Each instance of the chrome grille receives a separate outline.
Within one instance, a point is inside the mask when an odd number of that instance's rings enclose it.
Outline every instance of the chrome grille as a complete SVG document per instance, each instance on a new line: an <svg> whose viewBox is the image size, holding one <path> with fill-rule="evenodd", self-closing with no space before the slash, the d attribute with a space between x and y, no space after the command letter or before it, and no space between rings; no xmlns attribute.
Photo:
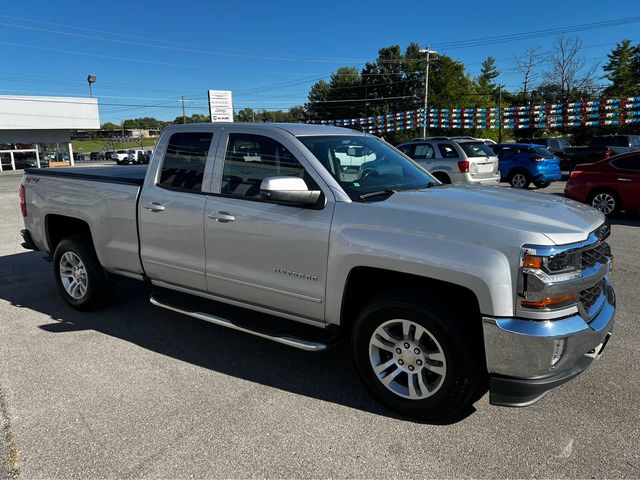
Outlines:
<svg viewBox="0 0 640 480"><path fill-rule="evenodd" d="M606 241L594 247L583 251L582 250L581 256L582 268L589 268L594 266L598 264L607 263L611 257L610 247Z"/></svg>
<svg viewBox="0 0 640 480"><path fill-rule="evenodd" d="M580 300L583 306L587 311L591 308L602 293L602 282L600 282L594 286L581 291L580 294Z"/></svg>

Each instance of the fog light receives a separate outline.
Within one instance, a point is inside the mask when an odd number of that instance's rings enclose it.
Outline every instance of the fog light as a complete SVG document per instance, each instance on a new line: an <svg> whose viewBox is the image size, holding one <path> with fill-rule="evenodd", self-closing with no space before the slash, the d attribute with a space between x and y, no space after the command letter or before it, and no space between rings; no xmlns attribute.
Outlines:
<svg viewBox="0 0 640 480"><path fill-rule="evenodd" d="M554 342L554 346L552 355L551 360L551 367L555 367L555 366L561 358L565 350L565 343L566 343L565 339L556 339Z"/></svg>

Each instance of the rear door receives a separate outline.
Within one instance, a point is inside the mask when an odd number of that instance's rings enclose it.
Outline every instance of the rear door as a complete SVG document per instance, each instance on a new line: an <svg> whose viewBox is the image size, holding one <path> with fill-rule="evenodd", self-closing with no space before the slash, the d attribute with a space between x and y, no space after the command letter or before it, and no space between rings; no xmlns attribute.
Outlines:
<svg viewBox="0 0 640 480"><path fill-rule="evenodd" d="M205 260L204 227L204 211L207 198L203 191L203 184L210 175L212 168L212 161L208 161L214 132L203 129L203 131L195 131L168 133L169 137L160 150L161 162L154 172L150 171L143 187L139 205L141 255L146 274L155 281L203 291L207 290L204 270Z"/></svg>
<svg viewBox="0 0 640 480"><path fill-rule="evenodd" d="M286 312L318 322L324 321L325 293L330 228L334 205L333 194L311 167L292 135L272 129L250 129L239 127L225 127L218 149L212 185L212 194L207 198L205 212L206 271L207 287L211 294L253 305ZM286 205L263 200L260 194L260 184L263 179L278 176L294 176L303 178L309 189L322 189L325 203L317 208Z"/></svg>
<svg viewBox="0 0 640 480"><path fill-rule="evenodd" d="M631 210L640 211L640 153L635 153L610 162L614 169L616 186L621 198L622 208Z"/></svg>

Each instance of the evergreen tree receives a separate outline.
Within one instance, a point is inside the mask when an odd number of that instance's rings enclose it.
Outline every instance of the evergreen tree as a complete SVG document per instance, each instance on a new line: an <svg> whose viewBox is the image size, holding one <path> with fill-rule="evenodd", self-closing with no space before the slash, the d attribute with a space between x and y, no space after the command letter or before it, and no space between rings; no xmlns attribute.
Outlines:
<svg viewBox="0 0 640 480"><path fill-rule="evenodd" d="M498 88L494 81L500 74L497 68L495 58L490 55L482 64L480 74L476 80L481 93L492 93Z"/></svg>
<svg viewBox="0 0 640 480"><path fill-rule="evenodd" d="M609 62L602 68L606 72L604 76L612 83L604 91L605 95L609 96L620 97L634 96L639 94L639 60L640 50L638 46L632 45L631 41L626 39L616 45L616 46L608 56Z"/></svg>

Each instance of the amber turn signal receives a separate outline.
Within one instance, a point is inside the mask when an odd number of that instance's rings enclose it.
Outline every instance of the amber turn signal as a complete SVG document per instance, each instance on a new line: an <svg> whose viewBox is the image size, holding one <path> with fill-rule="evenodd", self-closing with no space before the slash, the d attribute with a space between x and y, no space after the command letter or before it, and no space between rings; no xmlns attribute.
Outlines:
<svg viewBox="0 0 640 480"><path fill-rule="evenodd" d="M526 300L522 300L521 303L522 307L536 309L542 309L558 307L567 305L577 301L578 299L578 294L568 294L558 297L548 297L538 300L534 301Z"/></svg>
<svg viewBox="0 0 640 480"><path fill-rule="evenodd" d="M524 255L523 263L523 267L526 268L533 268L538 269L542 268L542 257L540 256L536 256L528 254Z"/></svg>

